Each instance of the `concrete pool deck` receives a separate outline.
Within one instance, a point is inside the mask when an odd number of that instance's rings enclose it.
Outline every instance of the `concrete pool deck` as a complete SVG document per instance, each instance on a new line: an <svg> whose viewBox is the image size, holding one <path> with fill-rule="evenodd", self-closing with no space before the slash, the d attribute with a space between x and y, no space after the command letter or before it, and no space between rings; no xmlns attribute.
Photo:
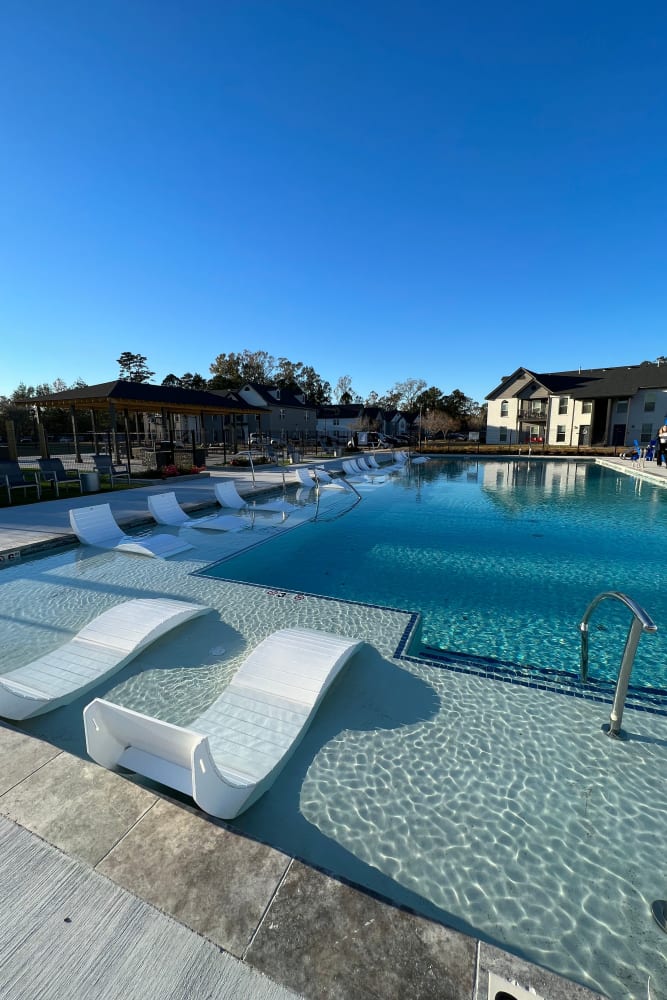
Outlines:
<svg viewBox="0 0 667 1000"><path fill-rule="evenodd" d="M598 995L484 942L394 906L231 829L176 798L110 772L8 724L0 724L0 826L4 891L0 909L0 977L6 997L178 997L199 996L283 998L294 994L310 998L444 998L454 1000L487 1000L490 974L549 1000L582 1000ZM67 512L71 506L91 504L94 496L0 510L0 552L29 551L71 541ZM152 486L98 495L97 502L110 502L118 521L132 524L146 514L146 491L166 488ZM211 503L212 481L173 482L183 503ZM282 486L282 470L262 470L256 478L263 489ZM245 493L253 484L235 470ZM623 473L631 463L616 460Z"/></svg>

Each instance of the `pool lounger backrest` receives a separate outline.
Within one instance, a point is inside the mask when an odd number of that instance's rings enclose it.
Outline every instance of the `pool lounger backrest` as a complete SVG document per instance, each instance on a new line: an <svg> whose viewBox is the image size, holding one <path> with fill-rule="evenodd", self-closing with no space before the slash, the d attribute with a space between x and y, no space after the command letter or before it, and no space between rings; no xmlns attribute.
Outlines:
<svg viewBox="0 0 667 1000"><path fill-rule="evenodd" d="M211 610L205 606L167 599L137 599L124 602L107 610L81 629L72 639L46 654L0 676L0 716L16 720L30 718L68 703L120 669L156 640L178 626Z"/></svg>

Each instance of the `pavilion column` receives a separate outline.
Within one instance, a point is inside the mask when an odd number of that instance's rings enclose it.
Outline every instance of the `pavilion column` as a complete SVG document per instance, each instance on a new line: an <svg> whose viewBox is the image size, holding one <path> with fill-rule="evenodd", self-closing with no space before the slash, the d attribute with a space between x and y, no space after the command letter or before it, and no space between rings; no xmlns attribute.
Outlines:
<svg viewBox="0 0 667 1000"><path fill-rule="evenodd" d="M78 463L82 462L76 419L76 414L75 405L70 405L70 416L73 435L75 456Z"/></svg>
<svg viewBox="0 0 667 1000"><path fill-rule="evenodd" d="M93 452L96 453L98 452L97 438L97 432L96 423L95 412L92 408L90 411L91 424L91 428L93 443Z"/></svg>
<svg viewBox="0 0 667 1000"><path fill-rule="evenodd" d="M204 411L200 411L199 417L201 450L203 450L204 460L204 465L206 461L206 435L205 416ZM195 464L199 465L199 463L195 463L195 449L194 434L193 436L193 465Z"/></svg>
<svg viewBox="0 0 667 1000"><path fill-rule="evenodd" d="M36 414L36 421L41 458L47 459L50 457L47 437L42 419L41 409L40 408L38 403L35 410Z"/></svg>
<svg viewBox="0 0 667 1000"><path fill-rule="evenodd" d="M5 423L5 429L7 440L8 453L10 461L18 461L15 421L8 418Z"/></svg>
<svg viewBox="0 0 667 1000"><path fill-rule="evenodd" d="M130 437L129 420L129 412L127 408L123 410L124 427L126 442L126 463L128 474L128 476L131 476L131 458L132 450Z"/></svg>
<svg viewBox="0 0 667 1000"><path fill-rule="evenodd" d="M115 456L115 461L120 463L120 457L118 449L116 410L114 404L110 401L109 406L110 436L109 449L110 455Z"/></svg>

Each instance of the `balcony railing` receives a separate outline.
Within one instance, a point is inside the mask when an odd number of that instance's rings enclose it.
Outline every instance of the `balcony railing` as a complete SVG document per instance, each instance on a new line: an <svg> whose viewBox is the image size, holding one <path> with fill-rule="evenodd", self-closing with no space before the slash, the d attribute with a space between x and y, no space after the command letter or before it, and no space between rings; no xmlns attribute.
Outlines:
<svg viewBox="0 0 667 1000"><path fill-rule="evenodd" d="M534 409L524 408L519 410L519 419L525 421L532 421L545 422L547 419L547 410L544 408Z"/></svg>

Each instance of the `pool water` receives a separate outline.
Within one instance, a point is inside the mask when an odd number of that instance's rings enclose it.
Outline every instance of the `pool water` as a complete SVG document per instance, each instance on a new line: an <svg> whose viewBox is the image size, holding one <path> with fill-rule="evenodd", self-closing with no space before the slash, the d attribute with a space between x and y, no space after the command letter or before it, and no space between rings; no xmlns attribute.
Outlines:
<svg viewBox="0 0 667 1000"><path fill-rule="evenodd" d="M364 490L364 500L350 515L323 523L316 521L283 536L267 549L256 549L205 570L215 577L419 611L423 617L419 643L410 650L416 655L453 652L492 663L498 670L529 666L536 672L559 672L578 678L581 638L578 625L591 600L602 591L623 591L643 606L658 625L659 633L642 637L632 673L633 688L667 690L667 571L667 490L646 485L638 492L635 481L587 461L432 461L384 484ZM595 612L590 625L590 676L615 682L631 615L618 601L604 601Z"/></svg>
<svg viewBox="0 0 667 1000"><path fill-rule="evenodd" d="M651 917L650 902L667 894L664 835L667 824L667 715L625 707L626 741L610 741L602 732L610 706L435 665L416 646L403 650L418 611L424 615L421 643L451 656L492 658L507 671L524 663L576 673L580 654L577 624L591 599L603 589L625 590L654 617L661 631L642 638L632 681L664 687L664 546L660 529L667 493L584 462L433 461L377 487L361 487L364 499L344 515L351 498L334 493L322 497L316 519L291 528L298 519L231 535L183 529L194 548L167 561L78 548L2 569L2 667L5 671L57 646L107 607L133 597L164 596L206 604L214 611L162 639L93 693L184 726L198 716L222 691L251 648L278 627L311 627L364 639L367 643L324 700L296 753L267 793L231 825L289 854L620 1000L646 997L649 976L652 999L667 997L666 939ZM591 639L591 671L615 676L627 627L627 611L607 601L596 611ZM69 705L18 727L82 757L85 753L81 713L91 694ZM302 514L316 515L311 497ZM204 574L213 562L217 578Z"/></svg>

